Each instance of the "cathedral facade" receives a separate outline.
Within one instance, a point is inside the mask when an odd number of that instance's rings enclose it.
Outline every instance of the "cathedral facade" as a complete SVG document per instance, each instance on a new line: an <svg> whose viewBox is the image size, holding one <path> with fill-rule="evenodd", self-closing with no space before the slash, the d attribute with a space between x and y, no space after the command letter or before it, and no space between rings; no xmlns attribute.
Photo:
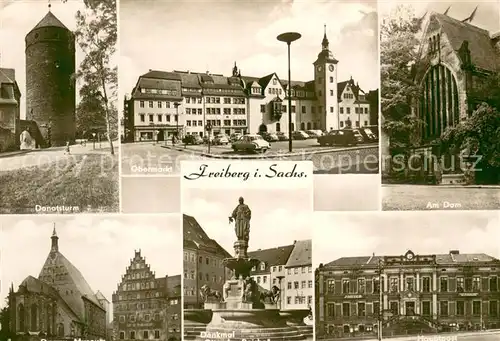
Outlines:
<svg viewBox="0 0 500 341"><path fill-rule="evenodd" d="M55 229L51 238L52 243L50 252L38 277L28 276L19 286L16 292L12 286L10 290L9 300L10 318L11 325L10 330L14 333L17 340L38 340L42 338L72 339L76 338L89 339L107 339L106 299L100 292L94 293L79 270L59 251L58 238Z"/></svg>
<svg viewBox="0 0 500 341"><path fill-rule="evenodd" d="M113 333L118 340L146 340L150 339L166 341L173 341L180 340L181 334L181 280L180 275L172 276L157 277L146 262L140 251L136 251L112 298L114 319L114 329Z"/></svg>
<svg viewBox="0 0 500 341"><path fill-rule="evenodd" d="M127 112L125 129L128 141L163 140L172 135L197 134L203 136L209 132L215 135L220 133L228 135L234 133L289 132L288 107L288 80L281 79L275 72L262 77L243 76L235 63L231 76L187 71L178 71L168 72L152 70L140 76L130 98L124 99ZM321 50L313 64L314 79L310 81L291 81L291 130L324 130L360 127L370 125L370 106L365 93L352 78L346 81L339 82L337 77L338 63L329 48L329 42L325 31Z"/></svg>

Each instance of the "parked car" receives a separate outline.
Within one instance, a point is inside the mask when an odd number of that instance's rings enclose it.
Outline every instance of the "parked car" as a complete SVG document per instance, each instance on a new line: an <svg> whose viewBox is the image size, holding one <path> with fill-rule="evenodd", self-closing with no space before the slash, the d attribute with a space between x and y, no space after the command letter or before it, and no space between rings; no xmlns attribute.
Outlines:
<svg viewBox="0 0 500 341"><path fill-rule="evenodd" d="M203 144L203 140L200 135L196 134L191 134L193 135L187 135L182 139L182 143L189 145L196 145Z"/></svg>
<svg viewBox="0 0 500 341"><path fill-rule="evenodd" d="M365 142L369 142L367 143L373 142L377 142L378 140L377 136L374 134L370 128L363 127L359 129L360 133L363 135Z"/></svg>
<svg viewBox="0 0 500 341"><path fill-rule="evenodd" d="M341 130L331 130L327 133L317 138L318 143L322 146L326 146L341 145L345 146L352 145L357 145L358 141L353 131L348 129Z"/></svg>
<svg viewBox="0 0 500 341"><path fill-rule="evenodd" d="M232 142L236 141L241 138L242 134L240 133L234 133L232 134L231 134L229 138L230 142Z"/></svg>
<svg viewBox="0 0 500 341"><path fill-rule="evenodd" d="M295 140L304 140L309 138L309 135L303 131L295 131L294 133L293 131L292 138Z"/></svg>
<svg viewBox="0 0 500 341"><path fill-rule="evenodd" d="M230 141L229 142L229 138L226 135L222 134L216 135L213 141L213 144L216 145L228 145Z"/></svg>
<svg viewBox="0 0 500 341"><path fill-rule="evenodd" d="M306 132L309 136L311 138L318 138L318 137L323 135L323 132L320 130L307 130Z"/></svg>
<svg viewBox="0 0 500 341"><path fill-rule="evenodd" d="M367 142L369 141L365 141L365 139L359 129L352 129L352 131L358 143L362 143Z"/></svg>
<svg viewBox="0 0 500 341"><path fill-rule="evenodd" d="M255 134L249 134L243 136L232 144L232 148L234 151L253 152L266 152L270 147L269 142L265 141L261 135Z"/></svg>
<svg viewBox="0 0 500 341"><path fill-rule="evenodd" d="M287 141L289 139L288 135L284 134L286 133L281 132L277 132L276 134L277 136L279 141Z"/></svg>
<svg viewBox="0 0 500 341"><path fill-rule="evenodd" d="M204 136L203 139L203 143L207 144L209 141L210 139L210 143L214 143L213 142L215 138L215 137L211 135L209 136Z"/></svg>
<svg viewBox="0 0 500 341"><path fill-rule="evenodd" d="M274 142L279 141L279 140L278 136L275 133L261 132L259 133L258 133L263 139L269 142Z"/></svg>
<svg viewBox="0 0 500 341"><path fill-rule="evenodd" d="M375 139L374 142L378 142L379 138L379 131L378 126L374 125L372 125L363 127L365 129L369 129L372 134L373 134Z"/></svg>

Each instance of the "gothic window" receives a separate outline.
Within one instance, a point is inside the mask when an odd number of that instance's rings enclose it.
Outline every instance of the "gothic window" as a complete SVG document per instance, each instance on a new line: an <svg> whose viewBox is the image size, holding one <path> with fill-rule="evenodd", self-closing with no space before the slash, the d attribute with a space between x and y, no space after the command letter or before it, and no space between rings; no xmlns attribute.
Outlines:
<svg viewBox="0 0 500 341"><path fill-rule="evenodd" d="M70 324L70 336L75 336L75 326L73 322Z"/></svg>
<svg viewBox="0 0 500 341"><path fill-rule="evenodd" d="M59 323L57 327L57 336L62 337L64 336L64 325L61 323Z"/></svg>
<svg viewBox="0 0 500 341"><path fill-rule="evenodd" d="M276 124L276 132L280 132L281 130L280 124L278 121Z"/></svg>
<svg viewBox="0 0 500 341"><path fill-rule="evenodd" d="M311 128L311 122L307 122L307 130L310 130Z"/></svg>
<svg viewBox="0 0 500 341"><path fill-rule="evenodd" d="M301 122L300 126L300 130L305 130L305 123L303 122Z"/></svg>
<svg viewBox="0 0 500 341"><path fill-rule="evenodd" d="M18 327L18 331L24 332L25 330L25 311L24 306L23 304L19 304L18 309L18 319L19 323Z"/></svg>
<svg viewBox="0 0 500 341"><path fill-rule="evenodd" d="M32 304L31 307L31 316L30 329L33 331L38 331L38 308L36 304Z"/></svg>

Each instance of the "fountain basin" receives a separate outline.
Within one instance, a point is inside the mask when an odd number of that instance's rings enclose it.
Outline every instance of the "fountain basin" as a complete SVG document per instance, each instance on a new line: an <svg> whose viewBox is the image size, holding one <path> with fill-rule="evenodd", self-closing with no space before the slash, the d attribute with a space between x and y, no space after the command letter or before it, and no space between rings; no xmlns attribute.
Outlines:
<svg viewBox="0 0 500 341"><path fill-rule="evenodd" d="M218 329L222 328L227 329L244 329L285 327L287 325L280 316L278 309L217 309L212 311L213 313L211 322L207 325L207 330L214 328Z"/></svg>
<svg viewBox="0 0 500 341"><path fill-rule="evenodd" d="M304 321L305 318L309 315L310 311L309 309L285 309L287 310L283 310L279 311L279 314L286 323L288 325L295 326L306 325Z"/></svg>
<svg viewBox="0 0 500 341"><path fill-rule="evenodd" d="M194 324L201 324L205 325L209 323L211 321L212 317L212 311L207 309L184 309L184 313L183 314L185 323Z"/></svg>

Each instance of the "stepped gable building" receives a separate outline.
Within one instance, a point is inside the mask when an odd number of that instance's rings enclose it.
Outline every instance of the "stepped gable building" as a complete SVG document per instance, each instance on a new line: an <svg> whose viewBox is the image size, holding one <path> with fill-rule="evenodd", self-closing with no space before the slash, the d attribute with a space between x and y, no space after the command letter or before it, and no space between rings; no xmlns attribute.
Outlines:
<svg viewBox="0 0 500 341"><path fill-rule="evenodd" d="M313 304L313 299L314 289L313 285L314 275L312 269L312 240L299 240L294 242L294 246L289 258L285 266L286 270L285 278L286 286L283 296L286 297L285 304L285 309L305 309L312 308Z"/></svg>
<svg viewBox="0 0 500 341"><path fill-rule="evenodd" d="M129 98L125 98L127 140L132 141L157 140L162 141L172 135L198 134L202 136L207 134L207 124L211 126L210 134L255 133L264 131L271 132L288 132L287 90L288 80L280 79L275 72L262 77L243 76L235 63L230 77L218 74L178 71L169 72L152 70L140 76ZM327 130L370 125L370 103L366 100L364 92L352 78L346 81L338 82L337 77L338 62L329 49L329 42L325 30L321 50L313 64L314 79L310 81L291 81L292 109L292 130L309 130L316 129Z"/></svg>
<svg viewBox="0 0 500 341"><path fill-rule="evenodd" d="M65 145L67 141L74 142L76 126L75 115L76 98L75 77L75 38L73 33L51 12L49 7L49 11L45 16L26 36L25 40L26 46L26 119L34 121L41 132L42 140L38 143L43 147Z"/></svg>
<svg viewBox="0 0 500 341"><path fill-rule="evenodd" d="M383 335L410 334L418 334L422 332L492 329L500 327L499 303L500 299L499 286L500 260L485 254L461 254L457 249L445 254L418 255L408 250L404 255L394 256L343 257L325 265L320 264L316 274L317 287L316 297L317 325L316 332L320 335L327 335L339 337L375 333L380 315L382 317Z"/></svg>
<svg viewBox="0 0 500 341"><path fill-rule="evenodd" d="M416 84L420 85L420 96L414 100L414 114L423 121L418 136L419 147L415 152L424 156L433 152L431 142L440 137L447 127L453 127L465 121L471 114L481 100L481 94L474 91L487 75L500 71L500 33L493 34L471 23L475 14L475 10L470 17L464 20L458 20L445 14L431 13L424 28L420 49L420 58L413 69ZM433 163L432 173L437 165Z"/></svg>
<svg viewBox="0 0 500 341"><path fill-rule="evenodd" d="M184 214L183 217L183 241L184 259L183 263L184 275L184 286L183 290L184 294L184 308L198 308L202 307L204 302L200 296L200 290L205 284L212 289L221 292L224 282L231 277L231 271L223 266L223 260L232 256L214 240L210 238L199 224L194 217Z"/></svg>
<svg viewBox="0 0 500 341"><path fill-rule="evenodd" d="M4 68L0 68L0 152L17 149L19 144L17 136L20 134L20 105L21 93L17 84L14 69Z"/></svg>
<svg viewBox="0 0 500 341"><path fill-rule="evenodd" d="M146 263L146 258L142 256L140 250L135 252L134 256L126 270L112 297L115 333L120 340L154 339L171 341L180 340L180 315L179 311L180 281L180 276L172 276L156 277L155 273L150 269L150 265Z"/></svg>
<svg viewBox="0 0 500 341"><path fill-rule="evenodd" d="M59 252L58 239L55 229L51 238L52 243L50 252L38 277L28 276L20 285L15 293L12 286L9 298L11 329L19 340L28 340L32 338L36 340L40 337L55 337L59 338L106 339L106 311L101 299L95 294L78 269L65 257Z"/></svg>
<svg viewBox="0 0 500 341"><path fill-rule="evenodd" d="M257 266L252 269L250 275L260 287L266 290L270 290L274 286L278 287L283 293L285 284L284 278L286 274L285 267L295 245L287 245L273 248L248 252L248 257L260 260L262 262Z"/></svg>

